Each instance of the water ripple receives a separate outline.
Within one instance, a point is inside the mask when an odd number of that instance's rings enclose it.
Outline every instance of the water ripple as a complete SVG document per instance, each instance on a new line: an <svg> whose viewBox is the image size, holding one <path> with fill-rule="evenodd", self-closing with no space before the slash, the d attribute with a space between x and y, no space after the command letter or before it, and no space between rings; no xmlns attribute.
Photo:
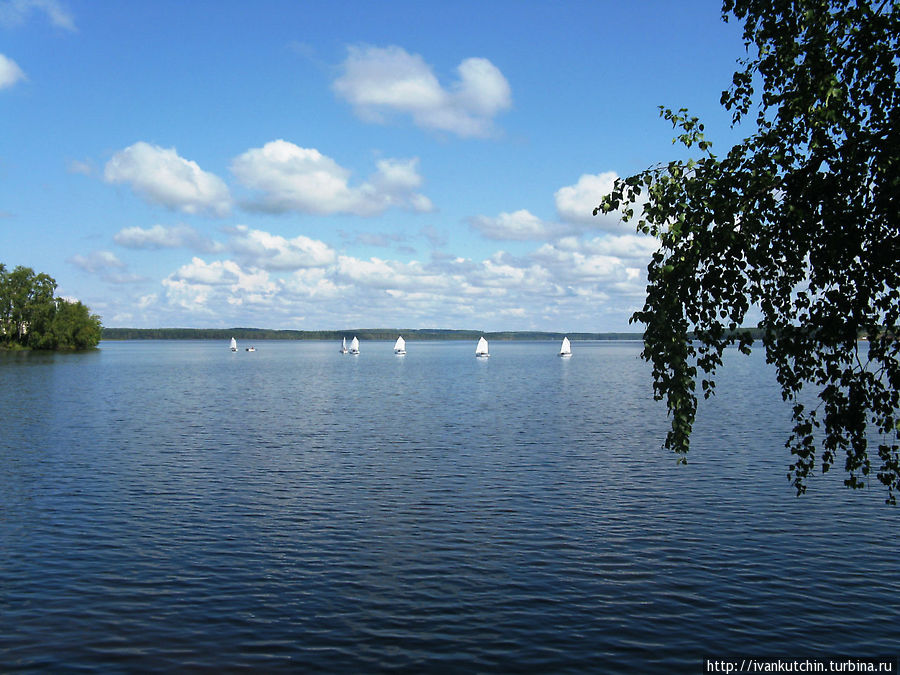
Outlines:
<svg viewBox="0 0 900 675"><path fill-rule="evenodd" d="M638 345L576 343L576 357L562 364L548 344L497 344L490 363L476 363L467 344L415 343L403 361L371 344L358 361L337 356L332 344L268 343L250 358L213 343L106 343L98 354L1 358L0 406L7 412L0 441L0 671L153 671L216 670L340 672L696 672L701 656L720 653L896 653L896 551L891 539L897 516L875 491L850 494L825 477L798 501L784 479L787 415L761 357L738 362L698 417L690 465L681 468L660 447L667 419L652 397Z"/></svg>

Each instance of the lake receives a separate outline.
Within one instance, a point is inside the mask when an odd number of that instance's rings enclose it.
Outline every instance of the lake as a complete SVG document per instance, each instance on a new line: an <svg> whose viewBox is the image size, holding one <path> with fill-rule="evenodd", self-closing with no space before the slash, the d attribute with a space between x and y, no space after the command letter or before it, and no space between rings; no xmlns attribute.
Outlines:
<svg viewBox="0 0 900 675"><path fill-rule="evenodd" d="M492 342L489 360L477 360L469 342L407 342L407 356L394 356L391 342L363 342L359 357L339 355L337 343L265 341L252 354L214 341L103 342L99 351L73 354L0 353L0 671L82 672L220 670L331 672L701 672L701 658L728 654L897 656L900 615L897 509L885 505L881 488L846 491L839 469L812 482L808 494L797 499L787 480L789 413L763 355L728 353L715 399L702 402L687 466L661 447L667 427L665 404L653 401L649 367L639 359L639 343L575 341L573 359L559 359L557 342Z"/></svg>

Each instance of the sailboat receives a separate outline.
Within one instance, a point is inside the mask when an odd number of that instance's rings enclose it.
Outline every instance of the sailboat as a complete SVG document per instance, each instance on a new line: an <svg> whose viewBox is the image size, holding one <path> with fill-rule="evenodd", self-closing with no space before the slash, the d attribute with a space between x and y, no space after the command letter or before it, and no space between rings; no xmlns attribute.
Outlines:
<svg viewBox="0 0 900 675"><path fill-rule="evenodd" d="M572 356L572 353L570 343L567 337L564 337L561 346L560 351L558 355L563 358L568 358Z"/></svg>
<svg viewBox="0 0 900 675"><path fill-rule="evenodd" d="M230 343L230 351L235 352L237 352L237 344L236 339L232 336Z"/></svg>
<svg viewBox="0 0 900 675"><path fill-rule="evenodd" d="M348 352L347 344L346 341L346 337L342 338L342 342L340 350L340 354L347 354Z"/></svg>
<svg viewBox="0 0 900 675"><path fill-rule="evenodd" d="M402 336L398 336L394 346L394 354L399 355L405 355L406 353L405 345L405 341Z"/></svg>
<svg viewBox="0 0 900 675"><path fill-rule="evenodd" d="M479 340L476 349L475 354L477 358L488 358L489 354L488 343L486 339L482 336Z"/></svg>
<svg viewBox="0 0 900 675"><path fill-rule="evenodd" d="M349 350L349 354L354 355L359 355L359 342L357 338L358 337L354 337L351 342Z"/></svg>

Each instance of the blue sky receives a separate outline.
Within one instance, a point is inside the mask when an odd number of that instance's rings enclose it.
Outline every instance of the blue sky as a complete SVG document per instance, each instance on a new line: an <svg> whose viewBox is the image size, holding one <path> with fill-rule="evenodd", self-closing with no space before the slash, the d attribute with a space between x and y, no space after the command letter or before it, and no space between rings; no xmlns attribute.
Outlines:
<svg viewBox="0 0 900 675"><path fill-rule="evenodd" d="M0 0L0 263L29 266L56 278L60 295L84 301L111 327L254 327L302 329L365 327L460 328L490 330L625 331L630 314L642 305L646 265L655 243L613 217L592 217L591 211L613 179L683 154L656 106L687 107L702 118L716 147L723 151L736 136L718 100L743 52L739 25L721 21L719 2L498 1L494 2L368 2Z"/></svg>

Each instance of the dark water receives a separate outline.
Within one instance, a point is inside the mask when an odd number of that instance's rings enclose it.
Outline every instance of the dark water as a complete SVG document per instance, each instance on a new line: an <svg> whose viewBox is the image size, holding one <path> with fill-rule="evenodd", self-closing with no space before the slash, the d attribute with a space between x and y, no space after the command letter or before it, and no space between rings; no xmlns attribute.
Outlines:
<svg viewBox="0 0 900 675"><path fill-rule="evenodd" d="M701 657L737 653L802 657L840 653L854 656L897 655L900 618L897 509L885 506L881 490L845 491L838 476L817 479L806 496L797 500L786 480L788 414L761 355L728 358L717 398L703 406L688 467L659 448L666 429L665 409L651 399L648 369L631 343L575 343L572 360L559 360L555 343L493 343L491 360L476 361L473 343L408 343L407 357L394 357L390 343L363 343L361 357L340 356L332 343L262 342L257 353L231 353L219 342L107 342L95 353L66 355L0 354L0 670L96 671L283 670L330 672L701 672Z"/></svg>

